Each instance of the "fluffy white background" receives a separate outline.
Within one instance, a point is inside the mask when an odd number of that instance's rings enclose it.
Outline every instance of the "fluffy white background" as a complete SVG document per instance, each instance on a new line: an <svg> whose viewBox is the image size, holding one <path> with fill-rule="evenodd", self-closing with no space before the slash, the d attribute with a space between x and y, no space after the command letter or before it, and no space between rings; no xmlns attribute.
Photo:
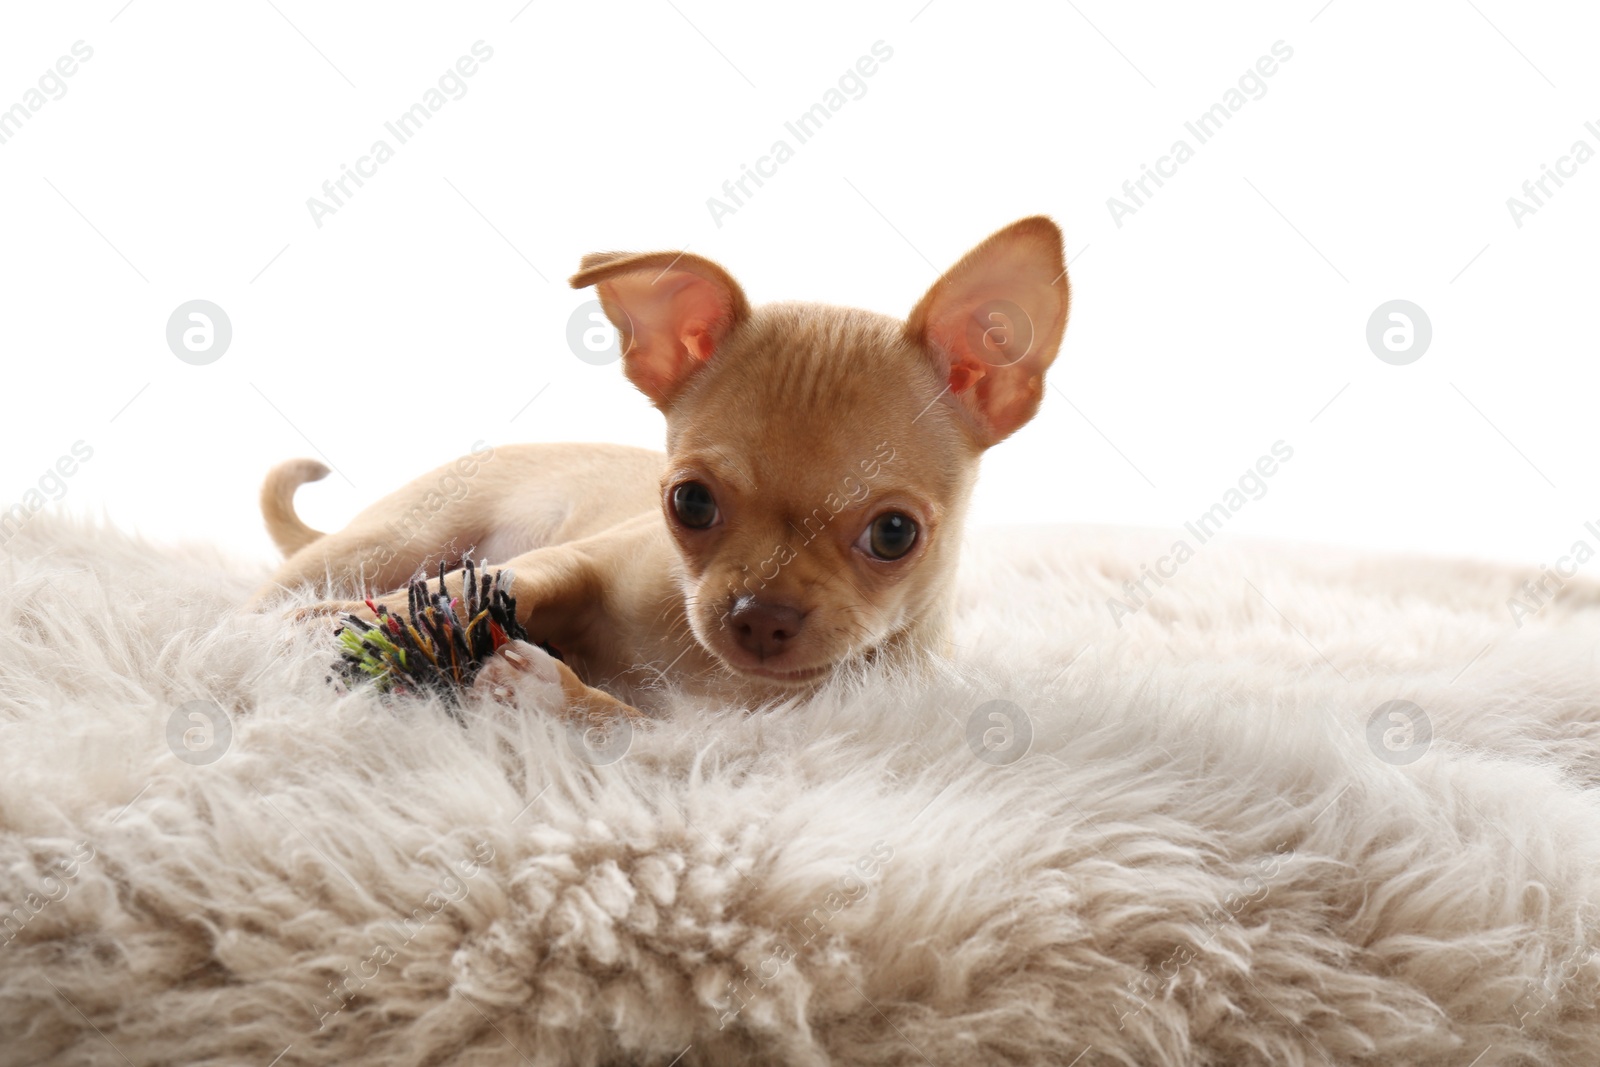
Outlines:
<svg viewBox="0 0 1600 1067"><path fill-rule="evenodd" d="M305 514L321 529L477 441L589 439L658 446L660 422L613 367L591 368L566 350L565 322L581 298L561 282L590 249L686 247L727 264L756 300L818 299L904 314L941 268L1006 220L1045 210L1066 228L1078 301L1041 419L992 456L974 508L977 521L1089 521L1171 526L1204 510L1275 439L1295 445L1298 459L1234 525L1293 538L1553 562L1596 508L1587 432L1600 373L1591 357L1600 161L1589 164L1518 230L1504 202L1585 134L1600 88L1590 49L1600 27L1592 5L1466 0L1121 5L941 0L780 8L687 0L571 5L513 0L454 6L98 0L9 10L0 43L0 104L9 105L80 38L96 54L0 153L0 194L8 206L0 268L10 406L0 456L0 505L17 500L78 438L97 454L72 480L64 503L161 536L189 534L267 556L252 494L271 463L319 449L346 475L306 493ZM496 50L467 88L319 231L304 205L480 38ZM1105 204L1280 39L1295 55L1153 201L1118 229ZM705 203L881 39L895 56L738 214L715 225ZM225 307L236 330L231 351L208 368L180 364L165 347L163 325L176 305L201 296ZM1417 301L1434 320L1433 349L1409 368L1380 364L1363 341L1368 314L1395 297ZM401 430L382 451L368 445L381 426Z"/></svg>
<svg viewBox="0 0 1600 1067"><path fill-rule="evenodd" d="M805 705L753 716L673 700L671 719L639 730L620 759L591 767L544 708L468 703L464 731L426 702L387 706L364 691L341 699L323 681L330 653L272 616L233 613L260 573L203 548L170 553L44 520L0 556L0 900L26 911L0 945L0 1062L70 1064L858 1064L1435 1065L1579 1065L1600 1061L1600 969L1594 904L1600 891L1600 732L1591 584L1508 635L1501 614L1508 573L1402 560L1320 559L1210 547L1190 564L1190 577L1120 629L1107 626L1099 604L1153 547L1093 529L974 538L962 593L959 651L935 685L878 676L838 681ZM1405 764L1367 734L1372 710L1392 698L1424 707L1434 739ZM1004 763L980 762L968 740L991 699L1017 703ZM197 699L232 730L227 746L177 740ZM729 983L745 987L743 1010L729 1016ZM65 878L52 865L88 854Z"/></svg>

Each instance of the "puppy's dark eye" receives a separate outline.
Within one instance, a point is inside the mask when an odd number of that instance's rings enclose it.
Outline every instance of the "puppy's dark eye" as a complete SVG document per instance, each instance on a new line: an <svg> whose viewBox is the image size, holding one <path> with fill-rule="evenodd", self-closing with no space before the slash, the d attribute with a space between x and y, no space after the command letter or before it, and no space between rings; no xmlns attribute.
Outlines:
<svg viewBox="0 0 1600 1067"><path fill-rule="evenodd" d="M875 518L866 531L866 549L877 559L888 561L898 560L907 554L915 543L918 531L915 521L906 514L891 510Z"/></svg>
<svg viewBox="0 0 1600 1067"><path fill-rule="evenodd" d="M709 489L700 482L683 482L674 488L671 499L672 507L677 518L684 526L695 529L705 529L715 522L719 514L716 503Z"/></svg>

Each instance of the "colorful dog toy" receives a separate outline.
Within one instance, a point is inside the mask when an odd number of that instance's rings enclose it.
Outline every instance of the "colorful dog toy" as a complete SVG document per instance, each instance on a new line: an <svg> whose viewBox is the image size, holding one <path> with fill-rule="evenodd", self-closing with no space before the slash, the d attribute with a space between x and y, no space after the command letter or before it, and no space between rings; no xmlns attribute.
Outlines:
<svg viewBox="0 0 1600 1067"><path fill-rule="evenodd" d="M470 684L485 661L509 641L529 639L516 617L516 602L510 591L514 575L510 570L479 571L469 559L464 566L463 596L453 599L444 592L445 565L440 565L438 593L430 590L427 579L413 579L409 585L409 621L368 599L366 603L377 617L375 624L346 613L336 634L344 650L334 668L350 683L368 679L384 694L426 690L440 694L454 704L456 691Z"/></svg>

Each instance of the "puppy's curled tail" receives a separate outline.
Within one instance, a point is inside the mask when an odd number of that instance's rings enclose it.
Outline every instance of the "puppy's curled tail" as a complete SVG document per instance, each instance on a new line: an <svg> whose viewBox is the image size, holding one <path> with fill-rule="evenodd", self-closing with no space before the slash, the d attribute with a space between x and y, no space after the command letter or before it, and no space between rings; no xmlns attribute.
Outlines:
<svg viewBox="0 0 1600 1067"><path fill-rule="evenodd" d="M330 468L318 461L309 459L294 459L278 464L268 474L261 489L260 504L268 532L281 551L288 556L326 535L302 523L294 509L293 498L298 487L306 482L320 480L330 474Z"/></svg>

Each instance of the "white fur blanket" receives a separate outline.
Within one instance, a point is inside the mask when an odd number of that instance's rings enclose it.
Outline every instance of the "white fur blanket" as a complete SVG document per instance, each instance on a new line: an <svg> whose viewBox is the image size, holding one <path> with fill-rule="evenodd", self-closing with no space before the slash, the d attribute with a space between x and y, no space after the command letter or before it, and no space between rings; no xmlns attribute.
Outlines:
<svg viewBox="0 0 1600 1067"><path fill-rule="evenodd" d="M1081 1064L1592 1064L1600 1062L1600 700L1595 589L1574 583L1519 627L1505 604L1525 575L1484 567L1209 545L1138 605L1122 585L1165 553L1165 537L1080 529L972 533L966 550L958 654L934 686L877 676L838 682L808 702L755 715L675 701L670 717L623 740L575 737L540 711L467 703L465 730L430 702L389 703L327 686L330 640L237 608L266 570L202 548L158 549L115 533L41 516L0 551L0 1055L3 1064Z"/></svg>

